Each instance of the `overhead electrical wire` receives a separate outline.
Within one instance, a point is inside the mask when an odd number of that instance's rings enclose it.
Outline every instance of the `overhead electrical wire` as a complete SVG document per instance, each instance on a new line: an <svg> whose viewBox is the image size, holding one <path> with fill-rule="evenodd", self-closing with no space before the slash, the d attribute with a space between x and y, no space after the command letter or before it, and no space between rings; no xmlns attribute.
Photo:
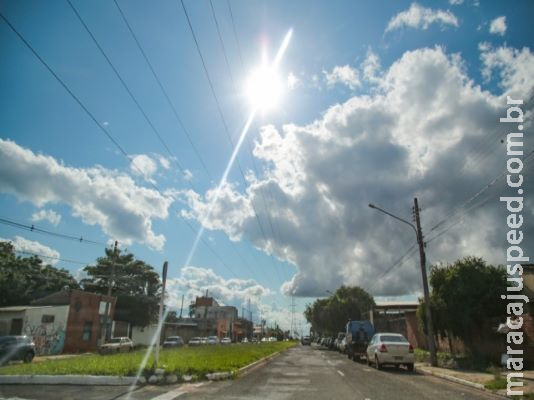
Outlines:
<svg viewBox="0 0 534 400"><path fill-rule="evenodd" d="M196 155L209 179L212 180L211 175L204 161L194 143L177 110L164 87L153 66L140 43L127 18L122 9L119 5L117 0L113 0L122 18L142 55L165 98L182 130Z"/></svg>
<svg viewBox="0 0 534 400"><path fill-rule="evenodd" d="M106 243L85 238L82 236L66 235L68 234L59 233L40 228L34 225L29 225L14 221L6 218L0 217L0 224L1 224L32 232L49 235L52 236L82 243L93 244L91 245L107 246Z"/></svg>
<svg viewBox="0 0 534 400"><path fill-rule="evenodd" d="M119 150L124 157L131 161L131 158L121 145L118 142L109 132L105 127L100 124L96 118L90 111L59 76L55 72L37 52L31 45L0 11L0 17L19 38L34 55L45 67L85 112L98 127ZM237 277L235 273L216 251L202 237L202 242L210 251L233 275ZM182 219L193 232L197 232L195 228L186 219ZM148 182L159 194L163 196L163 194L153 182Z"/></svg>
<svg viewBox="0 0 534 400"><path fill-rule="evenodd" d="M235 146L232 138L217 95L203 55L194 29L188 13L183 0L180 0L184 14L185 15L190 32L194 41L195 47L200 58L204 73L207 79L210 90L216 104L217 110L223 125L224 130L231 146L234 148ZM269 242L265 233L265 231L253 202L250 202L254 212L256 220L260 228L263 237L266 244ZM240 163L237 159L238 168L244 182L246 182L246 178ZM281 283L283 283L281 277L274 261L272 258L273 266Z"/></svg>
<svg viewBox="0 0 534 400"><path fill-rule="evenodd" d="M210 4L212 15L215 25L219 41L224 57L230 79L234 93L238 95L237 87L236 87L228 57L226 49L215 10L212 0L210 0ZM260 188L259 192L262 198L264 208L273 238L276 240L277 236L274 231L271 216L267 207L267 204L264 193L263 188ZM252 149L250 146L250 142L247 142L249 146L249 150L253 166L256 176L259 176L259 174L253 154ZM278 234L278 241L281 243L281 241ZM284 282L280 282L281 284Z"/></svg>

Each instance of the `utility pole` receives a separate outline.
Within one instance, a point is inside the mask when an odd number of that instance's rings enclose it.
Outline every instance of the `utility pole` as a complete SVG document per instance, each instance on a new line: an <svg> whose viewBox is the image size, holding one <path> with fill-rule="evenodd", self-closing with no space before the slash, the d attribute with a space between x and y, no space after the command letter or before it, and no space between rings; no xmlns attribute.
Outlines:
<svg viewBox="0 0 534 400"><path fill-rule="evenodd" d="M180 311L180 315L179 317L181 320L182 316L183 306L184 298L184 294L182 294L181 306Z"/></svg>
<svg viewBox="0 0 534 400"><path fill-rule="evenodd" d="M420 221L420 211L417 198L414 198L414 213L417 230L417 239L419 247L420 259L420 264L422 276L424 294L425 304L426 325L427 325L430 356L431 366L437 366L437 362L436 347L434 337L433 321L432 320L430 299L427 275L426 266L426 261L425 246Z"/></svg>
<svg viewBox="0 0 534 400"><path fill-rule="evenodd" d="M416 235L419 247L420 259L420 263L422 275L425 304L425 310L427 330L427 340L430 353L431 366L437 366L436 345L435 346L433 324L431 314L430 300L426 270L426 257L424 248L425 246L421 229L418 203L417 198L414 198L414 209L413 209L416 226L412 223L389 212L371 203L369 205L370 208L377 210L410 226L414 231Z"/></svg>
<svg viewBox="0 0 534 400"><path fill-rule="evenodd" d="M115 267L116 257L117 251L118 241L115 241L113 250L110 276L108 280L108 286L106 304L105 308L104 323L105 330L104 331L104 342L109 341L111 335L111 331L109 325L110 302L109 298L111 297L112 293L112 288L114 283L115 275Z"/></svg>
<svg viewBox="0 0 534 400"><path fill-rule="evenodd" d="M155 355L155 367L157 370L159 358L159 351L161 336L162 327L164 323L163 318L163 311L165 291L166 281L167 275L168 263L166 260L163 265L162 278L162 291L160 300L159 311L158 325L156 335L157 337Z"/></svg>

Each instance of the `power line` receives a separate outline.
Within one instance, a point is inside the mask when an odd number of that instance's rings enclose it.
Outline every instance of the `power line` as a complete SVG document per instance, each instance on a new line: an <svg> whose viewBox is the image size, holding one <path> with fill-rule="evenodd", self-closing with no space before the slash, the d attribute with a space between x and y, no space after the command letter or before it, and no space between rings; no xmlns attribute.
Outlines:
<svg viewBox="0 0 534 400"><path fill-rule="evenodd" d="M58 75L54 71L49 65L36 51L31 45L18 31L0 11L0 16L4 21L10 28L28 48L34 55L52 75L77 103L86 113L93 121L99 128L127 159L131 161L131 159L127 152L122 147L103 125L99 123L95 117L87 108L81 101L70 89Z"/></svg>
<svg viewBox="0 0 534 400"><path fill-rule="evenodd" d="M113 137L97 120L89 110L70 89L36 51L25 39L7 19L0 11L0 16L12 30L31 51L34 55L47 69L61 85L94 122L106 135L115 145L120 151L122 155L131 161L130 157L122 147ZM235 273L224 261L216 251L202 238L204 244L222 263L233 275L237 277ZM161 191L152 181L148 183L161 195L163 195ZM182 219L193 232L197 233L196 230L186 219Z"/></svg>
<svg viewBox="0 0 534 400"><path fill-rule="evenodd" d="M82 265L90 265L90 263L61 258L53 256L49 256L33 252L26 251L22 250L14 250L15 254L16 253L34 256L41 258L56 260L64 262L77 264Z"/></svg>
<svg viewBox="0 0 534 400"><path fill-rule="evenodd" d="M94 35L70 0L66 0L82 25L90 36L96 46L111 68L134 103L145 119L160 142L177 165L183 173L184 169L176 157L162 137L148 116L137 100L112 62L97 40Z"/></svg>
<svg viewBox="0 0 534 400"><path fill-rule="evenodd" d="M211 175L204 161L196 147L193 142L190 135L177 111L176 107L175 107L151 63L143 48L140 43L123 11L116 0L113 0L122 18L141 53L153 75L168 104L172 110L175 117L179 125L184 133L192 148L200 162L203 168L210 180L212 180Z"/></svg>
<svg viewBox="0 0 534 400"><path fill-rule="evenodd" d="M198 54L213 97L217 107L218 113L221 119L225 133L233 149L235 147L225 118L217 95L212 81L196 35L183 0L180 0L189 28L191 34L193 38L195 45ZM255 217L265 242L268 242L265 231L253 202L251 202ZM236 160L239 170L244 182L246 182L245 176L239 160ZM276 267L276 263L271 259L275 270L281 284L283 283L278 270Z"/></svg>
<svg viewBox="0 0 534 400"><path fill-rule="evenodd" d="M81 237L59 233L39 228L34 225L28 225L11 220L1 217L0 218L0 224L2 224L24 230L38 233L45 234L56 237L70 240L75 241L81 243L85 243L95 245L99 245L106 246L106 243L101 242Z"/></svg>

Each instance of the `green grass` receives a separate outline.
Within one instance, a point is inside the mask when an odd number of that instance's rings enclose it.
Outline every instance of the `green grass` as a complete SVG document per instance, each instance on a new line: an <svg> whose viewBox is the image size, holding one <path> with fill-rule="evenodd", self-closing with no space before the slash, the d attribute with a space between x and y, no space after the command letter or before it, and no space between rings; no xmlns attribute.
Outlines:
<svg viewBox="0 0 534 400"><path fill-rule="evenodd" d="M488 382L484 385L485 388L489 390L495 391L508 388L507 387L507 379L503 377L497 377L492 380Z"/></svg>
<svg viewBox="0 0 534 400"><path fill-rule="evenodd" d="M159 367L164 368L167 374L191 375L202 376L212 372L234 371L253 362L278 351L282 351L294 346L297 342L276 342L268 343L241 345L243 344L210 346L188 347L160 351ZM136 376L145 351L139 350L131 353L127 353L108 355L83 355L66 359L53 360L29 364L14 364L0 368L0 375L97 375ZM153 356L151 356L143 373L145 375L153 370Z"/></svg>

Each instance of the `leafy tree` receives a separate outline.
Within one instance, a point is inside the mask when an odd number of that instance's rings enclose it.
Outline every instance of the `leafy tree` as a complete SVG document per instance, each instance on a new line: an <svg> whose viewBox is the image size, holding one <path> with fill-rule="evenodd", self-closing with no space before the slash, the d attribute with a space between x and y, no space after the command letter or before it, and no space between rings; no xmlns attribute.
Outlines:
<svg viewBox="0 0 534 400"><path fill-rule="evenodd" d="M501 266L493 266L486 263L482 258L472 257L466 257L451 264L433 266L430 273L431 296L430 297L433 321L436 332L445 337L457 337L463 340L467 347L476 352L474 341L485 333L481 331L489 319L495 317L505 317L505 301L499 296L506 292L507 280L506 270ZM422 301L417 312L423 326L425 326L424 304Z"/></svg>
<svg viewBox="0 0 534 400"><path fill-rule="evenodd" d="M60 290L66 286L70 288L79 288L78 284L72 275L66 269L59 269L44 263L38 256L24 257L16 256L13 245L8 242L0 242L0 306L27 305L32 301L46 296Z"/></svg>
<svg viewBox="0 0 534 400"><path fill-rule="evenodd" d="M107 295L109 282L112 280L112 295L118 297L115 309L115 319L129 322L135 325L144 326L157 321L161 288L160 279L158 273L154 271L153 267L140 260L135 259L134 255L130 253L124 253L120 250L106 249L105 256L97 259L96 265L85 266L84 270L89 277L79 281L84 290ZM114 269L114 276L110 276Z"/></svg>
<svg viewBox="0 0 534 400"><path fill-rule="evenodd" d="M341 331L344 331L346 323L349 319L356 320L363 318L363 314L369 311L375 304L372 296L360 287L342 286L328 298L316 300L312 305L307 305L304 314L306 319L311 325L314 332L330 335L334 335Z"/></svg>

